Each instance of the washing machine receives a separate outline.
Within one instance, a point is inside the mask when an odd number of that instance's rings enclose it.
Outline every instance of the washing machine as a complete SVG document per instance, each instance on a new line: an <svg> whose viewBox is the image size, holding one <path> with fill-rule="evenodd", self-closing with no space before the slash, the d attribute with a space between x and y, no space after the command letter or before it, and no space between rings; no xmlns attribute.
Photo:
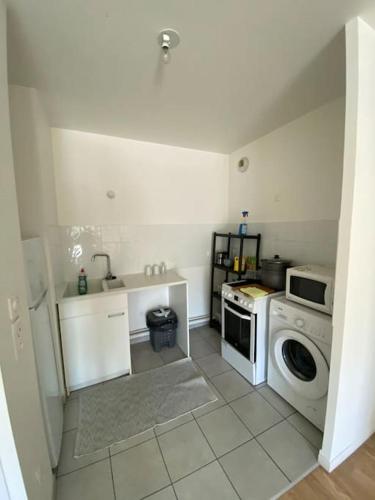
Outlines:
<svg viewBox="0 0 375 500"><path fill-rule="evenodd" d="M269 386L287 401L318 428L323 431L326 411L332 336L332 318L325 314L295 303L282 297L272 299L270 303L269 339L267 380Z"/></svg>

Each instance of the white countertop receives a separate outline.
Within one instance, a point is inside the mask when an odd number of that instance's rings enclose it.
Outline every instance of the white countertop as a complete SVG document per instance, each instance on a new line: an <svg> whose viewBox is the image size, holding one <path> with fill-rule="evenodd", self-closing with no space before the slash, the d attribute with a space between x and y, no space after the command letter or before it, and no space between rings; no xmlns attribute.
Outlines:
<svg viewBox="0 0 375 500"><path fill-rule="evenodd" d="M117 278L121 279L125 283L125 287L107 291L100 291L83 295L73 295L68 297L64 297L64 293L68 286L74 287L76 285L78 289L78 283L70 282L66 282L61 284L56 287L56 302L58 303L75 300L83 300L104 295L110 295L128 293L134 292L157 287L178 285L180 284L187 283L187 280L179 275L175 270L170 270L165 273L151 276L146 276L142 273L123 275L118 275ZM101 279L95 279L91 280L88 280L89 288L90 290L90 283L94 283L96 289Z"/></svg>

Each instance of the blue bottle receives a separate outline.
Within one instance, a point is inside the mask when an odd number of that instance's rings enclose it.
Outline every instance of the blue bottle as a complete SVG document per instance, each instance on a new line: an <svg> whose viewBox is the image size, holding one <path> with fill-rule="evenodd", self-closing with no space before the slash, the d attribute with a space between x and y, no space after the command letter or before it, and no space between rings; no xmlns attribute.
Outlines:
<svg viewBox="0 0 375 500"><path fill-rule="evenodd" d="M242 211L242 221L239 226L239 235L243 236L247 235L247 223L248 211Z"/></svg>

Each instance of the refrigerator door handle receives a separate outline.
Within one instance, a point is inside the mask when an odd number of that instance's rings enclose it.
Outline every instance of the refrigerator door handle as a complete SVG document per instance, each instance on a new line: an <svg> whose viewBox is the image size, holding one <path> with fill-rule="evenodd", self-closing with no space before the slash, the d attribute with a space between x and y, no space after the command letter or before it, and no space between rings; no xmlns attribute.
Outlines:
<svg viewBox="0 0 375 500"><path fill-rule="evenodd" d="M31 311L33 310L35 311L37 310L44 299L46 295L48 290L46 288L43 293L41 295L38 300L34 305L29 307L30 312Z"/></svg>

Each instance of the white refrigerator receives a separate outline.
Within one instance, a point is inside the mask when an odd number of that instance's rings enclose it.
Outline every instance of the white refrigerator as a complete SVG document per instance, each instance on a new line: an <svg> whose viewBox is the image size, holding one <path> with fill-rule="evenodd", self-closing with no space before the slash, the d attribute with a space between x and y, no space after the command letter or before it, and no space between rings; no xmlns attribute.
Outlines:
<svg viewBox="0 0 375 500"><path fill-rule="evenodd" d="M57 466L60 453L63 428L63 390L60 386L59 382L50 313L48 303L48 278L46 261L42 242L40 238L31 238L23 241L23 251L27 277L28 301L31 323L32 334L41 403L52 468Z"/></svg>

